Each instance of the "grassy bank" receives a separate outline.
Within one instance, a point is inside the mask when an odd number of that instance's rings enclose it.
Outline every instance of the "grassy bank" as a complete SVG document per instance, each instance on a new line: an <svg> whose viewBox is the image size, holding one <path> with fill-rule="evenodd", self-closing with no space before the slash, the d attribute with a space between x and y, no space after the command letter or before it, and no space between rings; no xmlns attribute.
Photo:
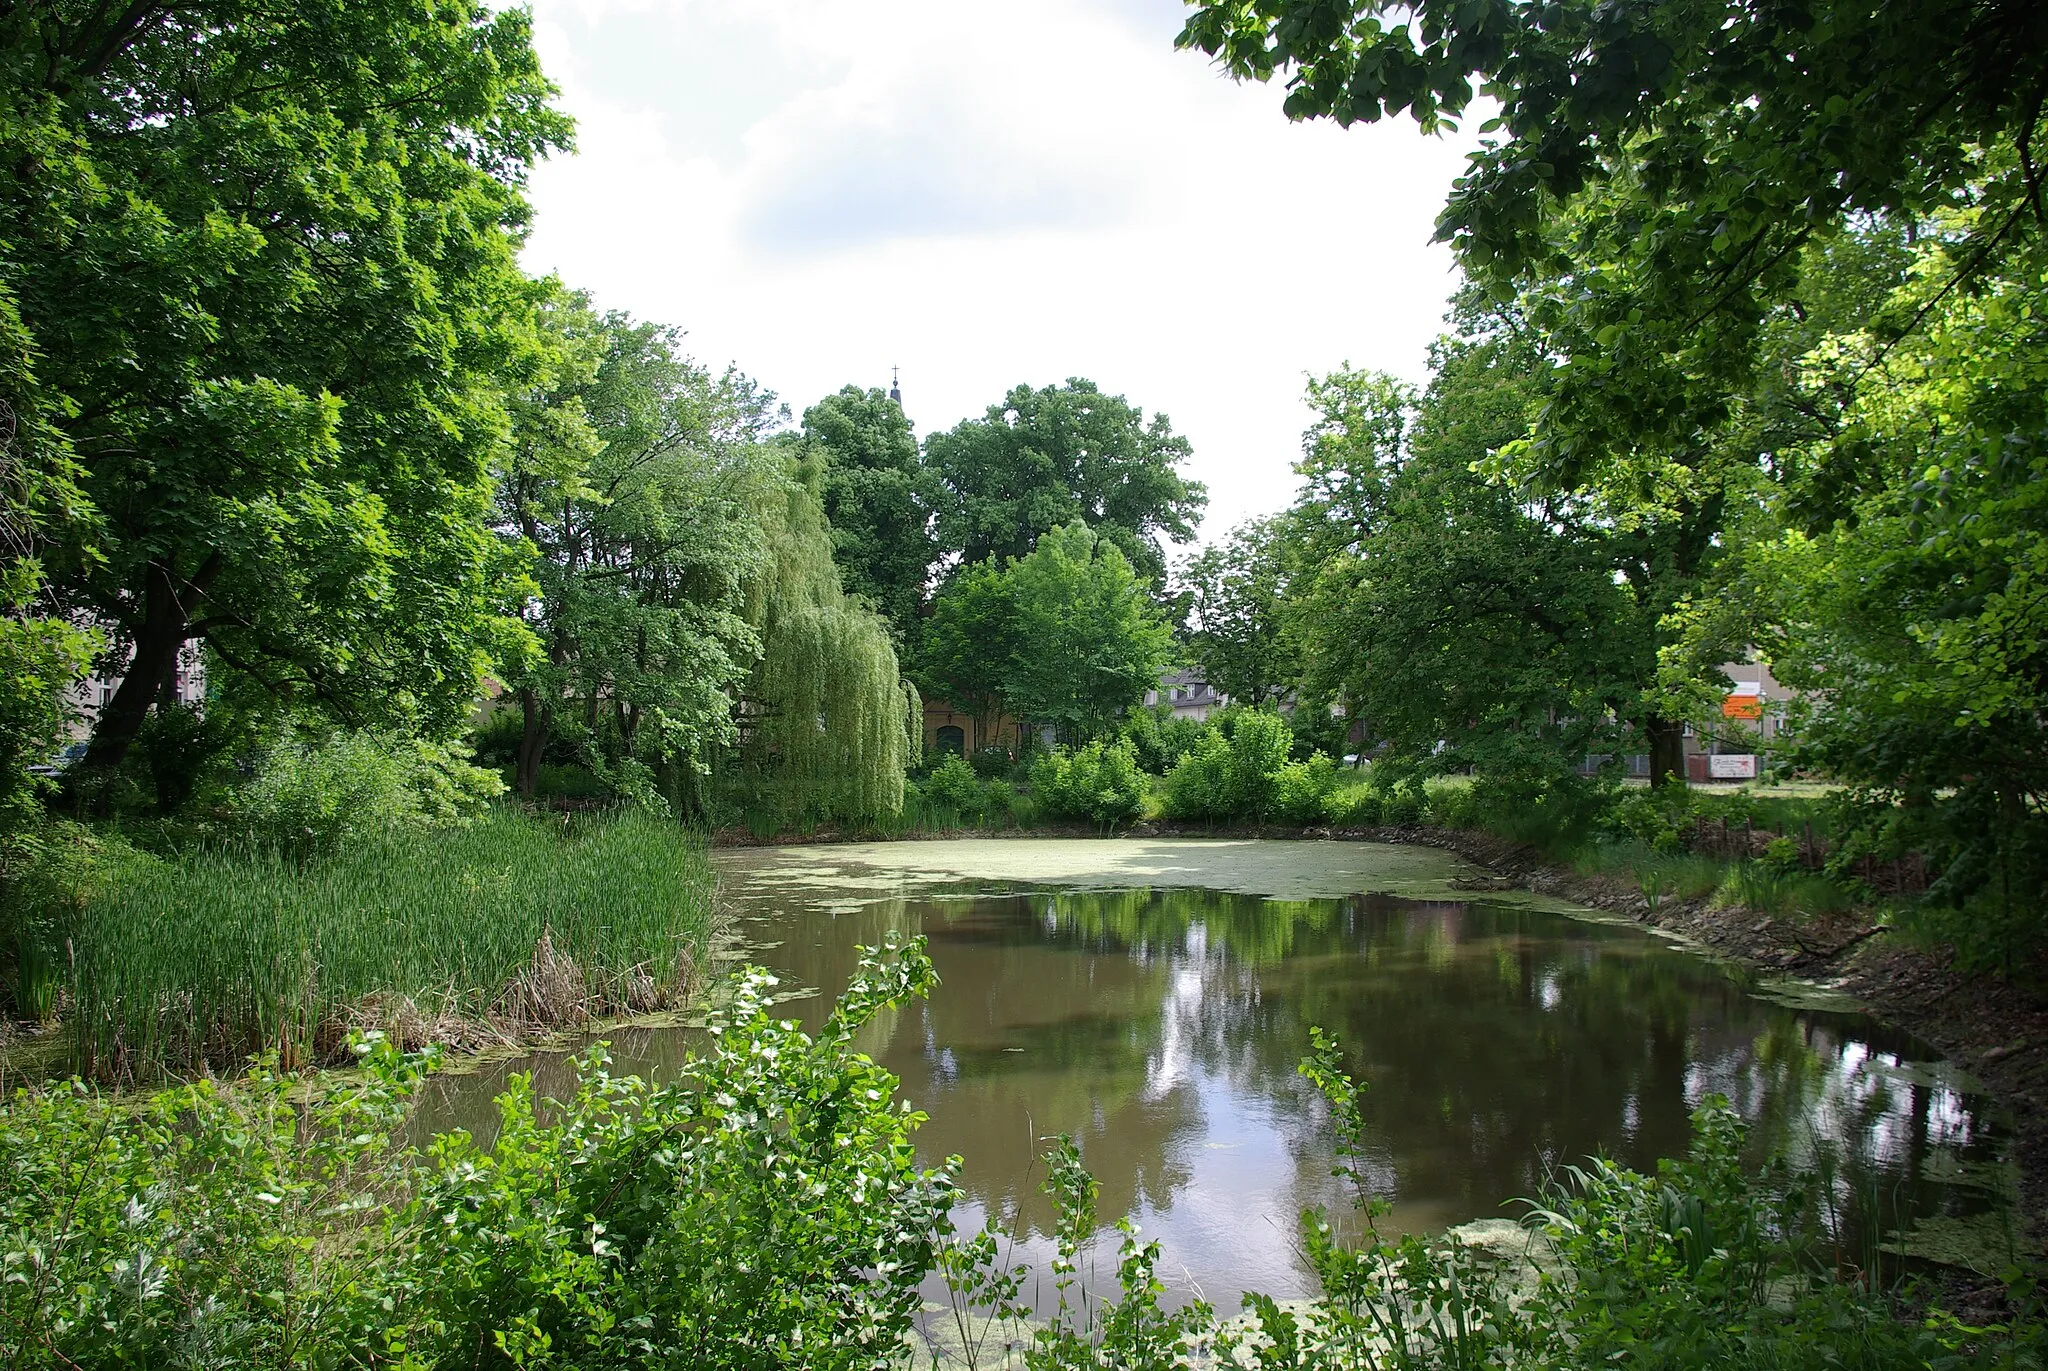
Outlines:
<svg viewBox="0 0 2048 1371"><path fill-rule="evenodd" d="M335 1059L351 1026L379 1027L403 1043L521 1036L602 1013L657 1008L686 984L709 927L711 879L701 840L672 823L635 812L545 819L498 807L459 828L395 829L306 861L216 845L165 857L111 844L90 895L64 932L72 954L66 1025L79 1070L102 1079L129 1079L161 1069L233 1069L254 1051L276 1050L287 1065Z"/></svg>

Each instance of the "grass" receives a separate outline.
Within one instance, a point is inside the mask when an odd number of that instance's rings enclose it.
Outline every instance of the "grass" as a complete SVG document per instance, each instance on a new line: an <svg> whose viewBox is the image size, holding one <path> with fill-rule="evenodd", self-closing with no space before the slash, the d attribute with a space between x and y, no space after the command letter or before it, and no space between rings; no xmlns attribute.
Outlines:
<svg viewBox="0 0 2048 1371"><path fill-rule="evenodd" d="M1598 843L1582 850L1572 865L1583 874L1611 875L1636 881L1653 903L1661 898L1695 899L1717 891L1728 877L1730 863L1715 857L1679 852L1664 852L1642 843Z"/></svg>
<svg viewBox="0 0 2048 1371"><path fill-rule="evenodd" d="M1032 796L1012 782L999 779L980 782L976 803L969 808L923 792L915 783L907 785L902 811L877 825L889 837L913 836L962 831L999 831L1028 829L1039 825L1038 807Z"/></svg>
<svg viewBox="0 0 2048 1371"><path fill-rule="evenodd" d="M333 1058L351 1025L381 1026L404 1040L489 1031L502 1037L599 1013L653 1008L671 998L687 979L709 929L711 876L701 839L670 823L634 812L549 820L497 808L464 828L406 829L303 866L270 854L208 850L164 858L120 848L72 927L70 1034L79 1070L120 1081L163 1069L227 1068L258 1050L276 1050L287 1065Z"/></svg>

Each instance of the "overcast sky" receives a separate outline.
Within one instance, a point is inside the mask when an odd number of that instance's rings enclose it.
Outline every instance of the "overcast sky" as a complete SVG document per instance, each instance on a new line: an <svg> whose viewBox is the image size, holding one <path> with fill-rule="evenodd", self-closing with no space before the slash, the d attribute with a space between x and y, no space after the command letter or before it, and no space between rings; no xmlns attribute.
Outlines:
<svg viewBox="0 0 2048 1371"><path fill-rule="evenodd" d="M713 366L733 362L778 392L795 412L843 384L884 385L898 364L906 409L922 435L980 413L1013 385L1085 376L1172 421L1194 444L1192 471L1212 492L1206 537L1288 502L1305 411L1302 378L1348 361L1419 379L1451 285L1449 254L1427 241L1465 143L1424 137L1407 121L1347 131L1285 121L1278 87L1235 86L1197 54L1173 51L1183 6L1168 0L534 0L538 47L579 126L579 152L538 168L531 188L537 216L526 265L592 291L601 305L687 328L692 353Z"/></svg>

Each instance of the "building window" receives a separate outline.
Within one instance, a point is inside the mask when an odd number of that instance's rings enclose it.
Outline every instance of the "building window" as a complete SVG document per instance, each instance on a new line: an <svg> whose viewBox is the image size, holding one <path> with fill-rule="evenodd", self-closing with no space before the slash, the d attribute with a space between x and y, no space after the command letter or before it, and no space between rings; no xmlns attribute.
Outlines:
<svg viewBox="0 0 2048 1371"><path fill-rule="evenodd" d="M964 756L965 740L964 730L958 726L949 725L938 728L935 737L935 752Z"/></svg>

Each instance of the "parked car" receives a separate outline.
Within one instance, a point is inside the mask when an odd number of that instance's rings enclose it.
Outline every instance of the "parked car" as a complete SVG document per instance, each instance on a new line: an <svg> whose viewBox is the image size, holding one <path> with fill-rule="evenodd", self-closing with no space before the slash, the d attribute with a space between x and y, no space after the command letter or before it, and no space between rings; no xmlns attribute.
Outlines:
<svg viewBox="0 0 2048 1371"><path fill-rule="evenodd" d="M28 770L31 775L46 778L53 778L83 758L87 750L87 743L80 741L68 745L53 756L49 762L29 765Z"/></svg>

